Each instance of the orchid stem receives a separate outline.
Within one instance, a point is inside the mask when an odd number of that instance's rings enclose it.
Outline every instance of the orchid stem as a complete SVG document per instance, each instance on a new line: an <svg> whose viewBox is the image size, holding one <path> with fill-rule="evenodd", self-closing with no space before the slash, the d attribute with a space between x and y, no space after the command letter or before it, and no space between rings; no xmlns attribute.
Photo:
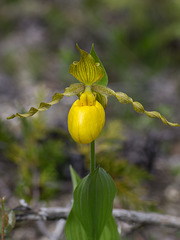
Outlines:
<svg viewBox="0 0 180 240"><path fill-rule="evenodd" d="M92 141L91 144L90 161L90 171L91 173L95 170L96 166L95 150L95 141Z"/></svg>

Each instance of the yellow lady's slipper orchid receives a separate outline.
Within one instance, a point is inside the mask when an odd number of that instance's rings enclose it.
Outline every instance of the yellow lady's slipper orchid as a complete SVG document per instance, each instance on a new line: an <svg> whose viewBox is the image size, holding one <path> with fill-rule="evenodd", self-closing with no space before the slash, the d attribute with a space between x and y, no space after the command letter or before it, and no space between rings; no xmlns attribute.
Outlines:
<svg viewBox="0 0 180 240"><path fill-rule="evenodd" d="M73 104L69 112L68 117L68 128L70 133L72 137L76 142L85 144L90 143L97 138L101 131L104 125L105 121L105 113L104 109L100 103L96 100L94 95L90 92L86 91L80 96L80 99L76 100Z"/></svg>
<svg viewBox="0 0 180 240"><path fill-rule="evenodd" d="M176 127L180 126L178 123L172 123L168 121L165 117L158 112L154 111L146 111L140 102L135 101L130 97L126 94L122 92L116 92L106 86L108 82L103 80L104 77L107 78L107 74L95 52L93 46L90 54L83 50L77 45L78 50L80 51L81 57L79 62L76 61L71 64L69 71L75 78L82 83L76 83L71 85L65 89L64 93L55 93L52 99L49 103L42 102L37 109L33 107L26 113L22 114L16 113L7 118L10 119L17 117L24 118L32 116L38 112L48 110L51 106L60 102L63 97L66 96L70 97L76 95L81 98L74 102L69 112L68 119L68 128L70 133L72 137L76 142L83 143L89 143L96 139L100 133L104 125L105 121L105 114L104 109L107 104L107 96L113 96L117 98L120 103L125 104L129 103L133 105L134 110L139 113L145 113L148 117L153 118L159 118L164 124ZM98 81L102 81L101 83Z"/></svg>

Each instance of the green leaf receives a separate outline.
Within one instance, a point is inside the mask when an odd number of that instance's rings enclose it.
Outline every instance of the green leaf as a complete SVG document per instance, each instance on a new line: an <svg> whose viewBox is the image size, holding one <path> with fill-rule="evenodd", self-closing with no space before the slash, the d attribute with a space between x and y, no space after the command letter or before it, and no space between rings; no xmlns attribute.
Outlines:
<svg viewBox="0 0 180 240"><path fill-rule="evenodd" d="M105 69L99 58L96 53L94 48L94 44L92 44L91 52L90 53L93 58L94 58L95 62L99 62L102 69L104 73L104 75L101 80L96 83L97 84L105 86L107 86L108 82L108 77Z"/></svg>
<svg viewBox="0 0 180 240"><path fill-rule="evenodd" d="M73 185L73 190L75 190L75 189L81 180L81 179L74 169L73 169L71 165L70 164L70 169L71 177Z"/></svg>
<svg viewBox="0 0 180 240"><path fill-rule="evenodd" d="M74 189L76 188L74 195L74 203L66 223L65 230L66 239L69 240L118 240L120 239L116 223L112 215L113 201L116 192L116 188L113 181L109 175L101 168L97 168L93 173L81 180L80 178L73 168L70 166L71 175Z"/></svg>
<svg viewBox="0 0 180 240"><path fill-rule="evenodd" d="M72 208L67 220L65 228L65 232L66 238L68 240L75 240L73 239L80 240L88 240L92 238L88 238L82 225L78 218L76 216L74 212L74 208ZM101 235L100 240L119 240L120 238L117 227L116 223L112 215L111 215L106 224Z"/></svg>
<svg viewBox="0 0 180 240"><path fill-rule="evenodd" d="M74 203L73 207L75 215L77 216L83 227L89 239L95 240L99 240L100 237L108 219L109 219L112 213L113 205L113 200L115 196L116 192L116 187L110 175L106 173L104 169L98 167L94 172L90 174L81 181L77 187L74 193Z"/></svg>
<svg viewBox="0 0 180 240"><path fill-rule="evenodd" d="M65 228L65 232L66 238L68 240L89 240L81 223L77 217L76 216L74 212L74 209L72 208L67 220Z"/></svg>
<svg viewBox="0 0 180 240"><path fill-rule="evenodd" d="M115 221L113 216L111 214L111 216L108 220L103 230L102 234L100 238L100 240L120 240L120 234L119 236L117 225Z"/></svg>

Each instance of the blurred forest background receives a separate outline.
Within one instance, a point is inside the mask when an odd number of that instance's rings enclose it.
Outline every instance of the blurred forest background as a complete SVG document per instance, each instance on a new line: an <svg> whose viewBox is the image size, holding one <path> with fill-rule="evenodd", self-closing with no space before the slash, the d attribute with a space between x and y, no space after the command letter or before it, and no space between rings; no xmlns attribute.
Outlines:
<svg viewBox="0 0 180 240"><path fill-rule="evenodd" d="M46 112L40 113L29 119L16 119L7 121L5 118L17 112L25 112L32 106L38 107L40 101L50 101L52 95L56 92L64 92L64 88L78 81L69 74L69 66L75 60L79 60L80 56L76 48L76 42L83 49L89 52L93 42L96 51L106 70L109 78L109 86L116 91L121 91L126 93L136 101L140 101L147 110L156 110L173 122L180 122L180 0L157 1L153 0L41 0L0 0L0 197L6 196L6 203L9 208L15 208L19 203L19 199L25 199L32 207L45 206L67 206L71 200L72 189L69 168L70 163L82 178L87 174L89 166L89 146L76 144L71 138L67 129L67 117L69 109L76 98L65 98ZM97 163L106 169L115 180L118 190L115 207L137 210L154 211L180 216L180 129L166 126L156 119L151 119L144 115L137 114L130 105L122 105L114 98L109 98L106 114L106 124L100 136L96 141ZM180 238L180 231L155 227L138 230L121 239L128 240L157 240L161 239L176 240ZM19 240L23 239L47 239L39 229L37 224L21 223L10 233L7 239ZM53 228L53 224L48 223L47 227Z"/></svg>

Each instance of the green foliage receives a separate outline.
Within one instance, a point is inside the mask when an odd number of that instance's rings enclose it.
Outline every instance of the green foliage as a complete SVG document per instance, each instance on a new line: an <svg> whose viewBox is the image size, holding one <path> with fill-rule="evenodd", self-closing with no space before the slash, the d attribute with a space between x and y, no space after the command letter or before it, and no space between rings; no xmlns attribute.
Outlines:
<svg viewBox="0 0 180 240"><path fill-rule="evenodd" d="M116 63L121 62L121 67L126 67L131 64L135 61L141 63L143 68L146 65L153 67L154 69L158 69L162 67L177 61L177 58L173 58L174 54L176 55L170 47L172 41L179 38L179 21L180 19L178 13L180 5L176 2L171 2L167 0L162 4L158 2L144 1L136 0L138 1L120 1L122 2L115 1L103 0L111 7L114 3L114 8L118 9L120 12L126 9L127 13L132 17L130 18L127 17L127 22L120 27L119 29L119 25L115 23L112 38L112 47L114 54L113 59L113 63L116 59ZM156 14L153 14L154 9L156 9ZM117 53L120 53L118 58ZM169 58L166 56L173 56ZM136 13L138 8L138 14ZM157 52L159 53L157 57ZM120 69L123 71L123 68Z"/></svg>
<svg viewBox="0 0 180 240"><path fill-rule="evenodd" d="M180 165L179 165L172 167L170 170L171 173L173 177L179 177L180 173Z"/></svg>
<svg viewBox="0 0 180 240"><path fill-rule="evenodd" d="M23 133L21 142L15 142L10 145L8 153L8 158L17 164L19 173L16 188L16 192L19 197L22 197L28 201L34 198L35 192L39 194L41 199L50 199L58 189L54 186L54 182L61 178L60 172L57 172L57 168L65 162L66 158L64 152L64 145L62 141L54 139L48 138L48 131L45 124L40 117L29 120L25 119L21 119L22 135Z"/></svg>
<svg viewBox="0 0 180 240"><path fill-rule="evenodd" d="M97 168L93 173L91 173L87 176L79 183L74 192L74 200L72 209L67 221L66 228L65 230L66 234L67 240L71 240L75 239L82 240L99 240L97 239L106 240L115 240L119 239L119 237L116 224L112 216L113 201L116 192L116 188L113 181L109 175L101 168Z"/></svg>
<svg viewBox="0 0 180 240"><path fill-rule="evenodd" d="M15 57L14 58L13 54L8 54L4 56L3 56L0 62L1 64L1 66L8 75L13 76L16 74L17 70L17 65Z"/></svg>
<svg viewBox="0 0 180 240"><path fill-rule="evenodd" d="M100 240L120 240L120 236L118 232L117 225L115 221L113 216L111 214L111 216L108 220L103 230L102 234L100 238Z"/></svg>
<svg viewBox="0 0 180 240"><path fill-rule="evenodd" d="M8 129L7 124L0 119L0 143L1 141L0 148L0 149L3 153L8 147L8 146L14 139L13 133L9 130L11 129Z"/></svg>
<svg viewBox="0 0 180 240"><path fill-rule="evenodd" d="M115 186L112 180L109 175L107 175L103 169L99 168L94 171L94 172L83 179L76 189L74 193L74 211L76 215L79 219L85 230L85 231L90 239L99 239L105 224L107 220L110 216L112 211L113 205L113 200L115 196L116 190Z"/></svg>
<svg viewBox="0 0 180 240"><path fill-rule="evenodd" d="M68 18L66 18L66 16L63 11L62 11L56 7L52 5L52 7L50 7L48 12L47 13L46 17L47 23L49 26L49 27L53 33L61 32L62 31L66 30L66 29L68 22Z"/></svg>
<svg viewBox="0 0 180 240"><path fill-rule="evenodd" d="M74 211L74 209L72 208L67 220L65 230L66 238L67 240L71 240L71 239L73 240L74 238L80 240L88 240L88 238L83 227L78 218L75 214Z"/></svg>
<svg viewBox="0 0 180 240"><path fill-rule="evenodd" d="M71 179L72 179L73 186L73 190L75 190L78 184L80 183L81 179L74 169L73 170L72 166L70 166Z"/></svg>
<svg viewBox="0 0 180 240"><path fill-rule="evenodd" d="M42 49L34 49L36 50L32 50L28 53L27 60L28 67L31 72L34 79L41 81L43 81L43 80L42 77L43 79L44 68L46 65L47 64L46 59L44 56L44 53Z"/></svg>
<svg viewBox="0 0 180 240"><path fill-rule="evenodd" d="M149 210L153 208L153 203L149 202L145 199L141 198L146 194L146 190L145 181L151 180L151 175L144 169L130 163L125 159L121 153L121 151L123 148L123 140L125 140L124 132L124 125L120 122L116 120L111 119L106 125L102 133L96 142L97 148L96 154L97 164L104 168L112 177L115 182L117 189L117 195L119 200L120 206L131 209L144 210L144 209ZM88 147L84 146L80 146L80 152L85 155L86 159L87 167L89 166L89 156Z"/></svg>
<svg viewBox="0 0 180 240"><path fill-rule="evenodd" d="M144 183L145 181L150 179L150 175L142 168L132 165L128 162L125 160L119 160L117 159L111 168L112 170L112 175L117 187L118 191L118 195L121 205L125 208L135 209L140 210L145 210L143 209L149 210L153 207L153 203L149 202L142 198L142 197L146 192Z"/></svg>
<svg viewBox="0 0 180 240"><path fill-rule="evenodd" d="M1 2L5 1L7 5L8 4L16 4L21 1L23 0L4 0Z"/></svg>
<svg viewBox="0 0 180 240"><path fill-rule="evenodd" d="M2 32L5 36L9 34L9 31L10 33L13 29L13 21L10 19L8 19L4 17L1 15L0 16L0 24L1 22L0 27L1 34Z"/></svg>
<svg viewBox="0 0 180 240"><path fill-rule="evenodd" d="M49 46L50 48L54 48L59 40L60 34L65 34L67 30L70 23L69 18L62 9L57 7L57 6L52 4L48 9L47 14L45 14L44 19L45 23L46 23L48 30L49 38L50 36L51 40L49 43Z"/></svg>
<svg viewBox="0 0 180 240"><path fill-rule="evenodd" d="M82 225L79 220L76 216L74 212L74 211L73 207L68 217L65 230L67 240L74 239L74 238L78 240L89 240ZM112 215L107 222L103 230L100 240L119 240L120 238L115 220L114 219Z"/></svg>
<svg viewBox="0 0 180 240"><path fill-rule="evenodd" d="M57 84L58 79L67 81L71 78L66 71L72 58L72 47L75 42L79 42L80 46L89 46L93 41L100 51L104 62L108 68L108 73L114 85L121 81L121 86L135 99L145 101L150 81L155 74L160 74L170 68L178 70L180 58L179 50L180 22L180 0L171 1L167 0L162 1L122 0L87 0L74 3L72 0L67 4L63 1L47 1L47 5L42 1L32 1L36 9L28 10L28 4L23 4L24 0L7 0L1 2L0 15L0 27L2 47L1 55L2 59L1 66L2 72L13 78L13 81L19 83L19 76L30 76L33 80L46 79L52 84ZM60 140L56 141L48 138L48 132L42 120L34 118L33 121L22 120L23 134L21 140L12 143L12 138L0 122L0 150L4 151L9 147L8 156L17 164L19 172L19 178L16 189L20 197L32 198L34 189L38 188L42 198L46 199L52 197L52 182L58 178L57 167L65 161L64 150L64 143ZM97 143L97 158L98 164L104 167L114 178L118 191L118 195L121 207L140 209L150 207L142 197L146 193L144 182L150 177L145 170L131 164L121 155L124 125L118 122L110 122ZM152 129L155 127L150 119L142 117L136 118L130 107L126 109L118 104L111 106L117 119L120 115L126 123L133 122L136 129L145 129L148 124ZM83 240L87 239L80 222L72 210L68 220L71 224L70 238L82 236ZM110 236L108 228L112 223L110 219L104 229L104 236ZM86 146L80 146L80 152L87 156ZM165 115L172 113L165 106L160 106L163 110ZM28 29L33 30L32 38L25 29L28 24ZM176 177L179 173L179 169L172 169ZM74 183L74 189L78 182L77 177ZM107 80L103 80L103 85L107 84ZM104 98L104 105L108 104Z"/></svg>
<svg viewBox="0 0 180 240"><path fill-rule="evenodd" d="M120 205L124 208L135 209L139 210L150 209L152 204L144 199L142 199L142 197L146 192L144 184L144 181L150 179L150 176L144 169L137 166L133 165L123 158L124 157L119 156L119 157L115 154L113 154L109 152L110 153L103 154L101 153L97 154L97 163L99 163L102 167L106 169L113 178L115 182L117 189L117 195L119 199L120 203Z"/></svg>

